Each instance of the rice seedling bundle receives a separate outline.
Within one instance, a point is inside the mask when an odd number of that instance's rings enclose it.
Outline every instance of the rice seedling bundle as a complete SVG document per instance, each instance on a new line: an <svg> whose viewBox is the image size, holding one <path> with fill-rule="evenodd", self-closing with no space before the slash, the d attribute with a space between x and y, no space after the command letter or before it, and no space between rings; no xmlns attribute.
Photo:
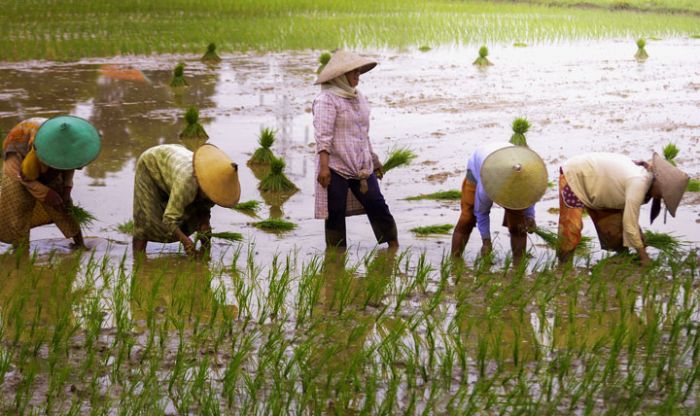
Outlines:
<svg viewBox="0 0 700 416"><path fill-rule="evenodd" d="M417 227L410 229L410 231L418 235L423 236L433 234L448 234L454 226L450 224L439 224L441 225L436 225Z"/></svg>
<svg viewBox="0 0 700 416"><path fill-rule="evenodd" d="M447 191L441 191L429 194L423 194L406 198L406 200L461 200L461 190L449 190Z"/></svg>
<svg viewBox="0 0 700 416"><path fill-rule="evenodd" d="M689 192L700 192L700 180L694 179L690 179L686 189Z"/></svg>
<svg viewBox="0 0 700 416"><path fill-rule="evenodd" d="M173 72L173 78L170 83L170 87L181 87L188 86L188 84L184 77L184 63L179 63L175 68Z"/></svg>
<svg viewBox="0 0 700 416"><path fill-rule="evenodd" d="M270 218L265 220L253 223L252 225L260 229L268 231L279 232L290 231L296 228L297 226L296 224L282 219L274 218Z"/></svg>
<svg viewBox="0 0 700 416"><path fill-rule="evenodd" d="M673 254L678 252L683 247L684 243L674 236L669 234L647 230L644 233L644 242L646 246L655 248L667 254Z"/></svg>
<svg viewBox="0 0 700 416"><path fill-rule="evenodd" d="M488 53L488 48L485 46L481 46L479 50L479 56L473 63L473 65L482 66L489 66L493 65L487 57L489 52Z"/></svg>
<svg viewBox="0 0 700 416"><path fill-rule="evenodd" d="M179 135L180 139L196 139L206 141L209 137L202 125L198 122L199 116L198 110L194 107L190 107L185 114L185 118L187 125L183 131Z"/></svg>
<svg viewBox="0 0 700 416"><path fill-rule="evenodd" d="M67 207L66 209L69 214L79 225L82 228L91 226L96 219L96 217L88 211L78 205L73 204Z"/></svg>
<svg viewBox="0 0 700 416"><path fill-rule="evenodd" d="M217 63L221 62L221 59L216 52L216 47L215 43L210 43L207 48L207 50L203 56L202 55L201 61L207 63Z"/></svg>
<svg viewBox="0 0 700 416"><path fill-rule="evenodd" d="M207 237L212 238L216 238L225 240L233 242L238 242L243 240L243 236L241 233L233 232L214 232L205 234Z"/></svg>
<svg viewBox="0 0 700 416"><path fill-rule="evenodd" d="M382 167L383 173L385 173L392 169L410 164L410 162L418 156L414 152L407 148L399 148L391 151L390 152L387 158L383 163Z"/></svg>
<svg viewBox="0 0 700 416"><path fill-rule="evenodd" d="M550 248L555 249L558 247L558 233L539 227L534 230L534 233L542 239ZM590 248L590 243L592 242L592 238L587 236L582 236L579 244L576 249L577 251L582 250L586 250Z"/></svg>
<svg viewBox="0 0 700 416"><path fill-rule="evenodd" d="M234 206L233 209L241 213L252 217L256 217L261 205L259 201L255 200L249 200L251 201L242 202Z"/></svg>
<svg viewBox="0 0 700 416"><path fill-rule="evenodd" d="M530 129L530 124L527 119L523 118L516 118L512 124L512 128L515 133L511 136L510 143L519 146L528 146L526 140L525 133Z"/></svg>
<svg viewBox="0 0 700 416"><path fill-rule="evenodd" d="M270 149L276 139L274 130L267 128L262 128L258 141L260 147L254 153L247 163L250 165L269 165L276 158Z"/></svg>
<svg viewBox="0 0 700 416"><path fill-rule="evenodd" d="M332 56L330 52L323 52L319 57L319 66L316 71L317 75L318 74L323 70L330 60Z"/></svg>
<svg viewBox="0 0 700 416"><path fill-rule="evenodd" d="M132 219L129 219L129 220L123 223L117 225L117 230L122 233L130 235L133 235L134 231L134 224Z"/></svg>
<svg viewBox="0 0 700 416"><path fill-rule="evenodd" d="M270 172L260 183L258 187L260 190L268 192L280 192L297 191L298 189L286 176L283 171L286 165L283 159L279 158L274 158L270 165Z"/></svg>
<svg viewBox="0 0 700 416"><path fill-rule="evenodd" d="M680 150L674 143L668 143L663 149L663 155L666 160L674 166L676 166L675 158L679 154Z"/></svg>
<svg viewBox="0 0 700 416"><path fill-rule="evenodd" d="M418 48L418 50L421 52L427 52L431 50L432 48L430 46L426 45L423 45Z"/></svg>
<svg viewBox="0 0 700 416"><path fill-rule="evenodd" d="M645 47L646 43L644 39L640 38L636 42L638 49L634 56L635 56L636 59L641 60L645 60L649 57L645 49Z"/></svg>

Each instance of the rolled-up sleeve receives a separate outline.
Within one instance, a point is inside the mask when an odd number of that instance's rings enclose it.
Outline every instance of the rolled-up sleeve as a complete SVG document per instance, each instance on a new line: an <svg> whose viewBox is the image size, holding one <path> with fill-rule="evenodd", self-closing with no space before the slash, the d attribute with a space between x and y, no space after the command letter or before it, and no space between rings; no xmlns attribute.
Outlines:
<svg viewBox="0 0 700 416"><path fill-rule="evenodd" d="M482 239L491 238L490 231L490 212L493 202L486 193L481 183L479 183L476 190L474 212L477 222L477 227L481 235Z"/></svg>
<svg viewBox="0 0 700 416"><path fill-rule="evenodd" d="M333 139L335 127L336 111L335 105L331 100L328 95L322 94L314 100L313 109L314 120L313 121L315 133L316 149L316 153L325 152L332 154Z"/></svg>
<svg viewBox="0 0 700 416"><path fill-rule="evenodd" d="M188 179L176 182L173 186L171 190L166 208L164 212L162 221L166 228L172 235L182 222L185 216L186 208L194 201L197 196L198 191L198 187L194 178Z"/></svg>
<svg viewBox="0 0 700 416"><path fill-rule="evenodd" d="M625 195L625 203L623 215L623 240L624 246L639 249L643 248L644 246L640 231L639 220L640 208L643 203L650 184L646 179L639 178L629 182L626 188Z"/></svg>

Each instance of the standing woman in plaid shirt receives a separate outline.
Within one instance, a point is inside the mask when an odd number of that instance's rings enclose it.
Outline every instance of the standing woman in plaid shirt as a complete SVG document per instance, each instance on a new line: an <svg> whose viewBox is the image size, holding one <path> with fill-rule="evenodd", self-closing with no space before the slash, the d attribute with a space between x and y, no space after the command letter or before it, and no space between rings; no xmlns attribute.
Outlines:
<svg viewBox="0 0 700 416"><path fill-rule="evenodd" d="M345 249L347 245L345 217L366 213L378 243L388 243L389 249L396 250L398 246L396 223L381 193L377 178L382 176L382 166L373 150L368 136L370 109L367 99L356 89L360 75L374 68L378 63L343 50L337 50L325 67L321 70L315 83L321 85L321 91L314 101L313 110L316 146L319 158L315 200L315 218L325 219L325 235L327 248Z"/></svg>

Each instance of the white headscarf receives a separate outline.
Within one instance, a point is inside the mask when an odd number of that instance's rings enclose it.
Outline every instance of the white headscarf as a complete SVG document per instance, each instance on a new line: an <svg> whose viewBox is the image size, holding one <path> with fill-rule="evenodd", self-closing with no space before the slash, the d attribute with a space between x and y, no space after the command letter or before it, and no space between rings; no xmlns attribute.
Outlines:
<svg viewBox="0 0 700 416"><path fill-rule="evenodd" d="M357 98L357 92L356 88L351 87L344 73L341 75L329 81L321 84L322 90L328 91L337 96L344 98Z"/></svg>

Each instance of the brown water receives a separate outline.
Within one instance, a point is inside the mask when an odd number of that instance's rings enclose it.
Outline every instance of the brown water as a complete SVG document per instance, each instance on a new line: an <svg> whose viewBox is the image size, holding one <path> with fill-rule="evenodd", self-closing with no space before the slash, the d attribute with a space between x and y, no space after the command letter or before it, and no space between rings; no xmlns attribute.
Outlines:
<svg viewBox="0 0 700 416"><path fill-rule="evenodd" d="M371 53L381 64L361 79L360 88L372 103L371 139L381 158L394 146L408 146L420 156L410 167L388 173L381 187L398 224L401 247L425 250L434 263L450 248L450 235L418 238L408 230L417 226L457 222L459 202L405 201L407 196L459 188L470 152L481 143L509 140L513 118L526 116L533 126L527 136L530 147L541 154L548 166L550 181L556 182L559 164L571 156L587 151L612 151L647 160L670 141L681 149L678 165L696 179L700 171L700 40L654 40L646 47L651 57L641 64L633 58L636 46L630 41L617 41L548 45L523 48L493 46L490 57L495 65L484 70L473 66L474 48L441 48L426 53L383 51ZM315 160L311 104L319 88L314 86L317 52L280 53L226 55L219 66L204 66L193 56L125 57L69 63L31 62L0 64L0 132L3 136L16 122L29 117L69 113L88 118L103 134L103 149L98 159L76 175L74 200L99 218L85 234L95 237L88 242L100 254L111 249L115 257L123 254L131 237L117 231L115 227L131 218L134 167L137 156L147 148L164 143L179 143L178 134L184 127L183 112L192 104L200 109L200 117L212 143L224 149L241 167L242 200L264 200L257 189L258 181L245 163L257 146L257 136L263 126L277 129L278 139L272 150L286 159L288 176L301 189L280 207L265 205L260 218L280 214L300 227L282 235L264 233L250 226L250 217L216 206L211 213L214 230L241 232L254 246L256 256L263 264L276 253L295 252L303 258L324 252L323 221L313 219ZM676 217L654 223L653 230L671 233L694 243L700 240L700 195L687 193ZM359 256L375 247L367 217L348 218L348 241ZM33 247L42 251L67 250L68 244L53 225L32 230ZM558 206L554 186L537 205L537 224L555 231L558 215L547 211ZM502 210L495 207L491 220L497 254L503 259L509 246L507 232L500 226ZM146 81L115 79L104 72L104 64L126 65L141 71ZM172 67L184 60L189 87L175 93L169 86ZM529 239L537 260L554 256L534 235ZM467 247L467 259L473 259L481 243L475 231ZM231 244L217 244L213 258L231 256ZM178 245L151 245L148 252L177 251ZM643 207L641 226L648 227L648 207ZM594 235L592 224L585 219L584 233Z"/></svg>

